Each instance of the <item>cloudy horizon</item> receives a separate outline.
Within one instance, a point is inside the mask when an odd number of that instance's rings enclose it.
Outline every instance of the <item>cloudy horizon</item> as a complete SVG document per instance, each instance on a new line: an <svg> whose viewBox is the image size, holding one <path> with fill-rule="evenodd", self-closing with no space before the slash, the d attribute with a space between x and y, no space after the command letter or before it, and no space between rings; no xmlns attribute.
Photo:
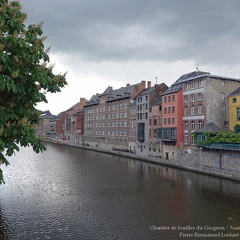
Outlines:
<svg viewBox="0 0 240 240"><path fill-rule="evenodd" d="M68 85L60 93L47 95L49 104L39 104L38 107L42 110L50 110L54 115L66 110L78 101L80 97L89 98L98 92L103 92L109 85L115 89L124 86L128 83L133 84L146 80L155 84L157 76L158 83L164 82L169 86L185 73L195 71L197 64L201 71L205 71L215 75L239 78L239 57L240 47L238 41L240 34L240 30L238 26L239 20L240 0L203 0L199 1L187 0L100 0L71 0L65 1L61 0L41 1L33 0L29 1L21 0L22 10L28 14L26 25L39 23L44 21L43 29L44 35L48 37L45 43L45 48L51 46L50 57L51 63L56 63L55 68L56 73L68 71L67 77Z"/></svg>

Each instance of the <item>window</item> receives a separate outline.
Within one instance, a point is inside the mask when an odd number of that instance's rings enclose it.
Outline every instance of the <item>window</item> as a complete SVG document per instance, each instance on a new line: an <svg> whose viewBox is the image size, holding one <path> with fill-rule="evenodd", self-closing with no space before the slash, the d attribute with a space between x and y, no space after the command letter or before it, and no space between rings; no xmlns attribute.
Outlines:
<svg viewBox="0 0 240 240"><path fill-rule="evenodd" d="M237 101L236 97L235 99L234 97L232 100L233 103L236 103Z"/></svg>
<svg viewBox="0 0 240 240"><path fill-rule="evenodd" d="M194 144L194 136L192 134L191 139L191 144Z"/></svg>
<svg viewBox="0 0 240 240"><path fill-rule="evenodd" d="M187 103L188 103L188 96L185 96L184 98L184 102Z"/></svg>
<svg viewBox="0 0 240 240"><path fill-rule="evenodd" d="M188 122L186 120L184 123L184 131L188 131Z"/></svg>
<svg viewBox="0 0 240 240"><path fill-rule="evenodd" d="M195 95L192 94L190 98L191 100L191 102L195 102Z"/></svg>
<svg viewBox="0 0 240 240"><path fill-rule="evenodd" d="M164 124L166 124L166 118L164 118Z"/></svg>
<svg viewBox="0 0 240 240"><path fill-rule="evenodd" d="M167 99L165 95L164 97L164 103L168 102L167 101Z"/></svg>
<svg viewBox="0 0 240 240"><path fill-rule="evenodd" d="M153 131L154 137L158 136L157 135L157 130L155 128Z"/></svg>
<svg viewBox="0 0 240 240"><path fill-rule="evenodd" d="M150 128L149 130L149 136L151 139L151 132L152 132Z"/></svg>
<svg viewBox="0 0 240 240"><path fill-rule="evenodd" d="M158 117L154 116L154 125L157 125L157 118Z"/></svg>
<svg viewBox="0 0 240 240"><path fill-rule="evenodd" d="M167 109L167 107L164 107L164 112L166 115Z"/></svg>
<svg viewBox="0 0 240 240"><path fill-rule="evenodd" d="M187 144L188 144L188 134L185 134L184 137L184 143Z"/></svg>
<svg viewBox="0 0 240 240"><path fill-rule="evenodd" d="M198 100L201 101L203 100L203 96L202 93L199 93L198 96Z"/></svg>
<svg viewBox="0 0 240 240"><path fill-rule="evenodd" d="M188 83L185 83L185 90L188 90Z"/></svg>
<svg viewBox="0 0 240 240"><path fill-rule="evenodd" d="M193 104L191 107L191 115L195 115L195 106Z"/></svg>
<svg viewBox="0 0 240 240"><path fill-rule="evenodd" d="M175 95L172 95L172 102L176 101L175 100Z"/></svg>
<svg viewBox="0 0 240 240"><path fill-rule="evenodd" d="M172 117L172 124L175 124L175 119L176 118Z"/></svg>
<svg viewBox="0 0 240 240"><path fill-rule="evenodd" d="M222 92L221 95L222 99L226 98L225 97L225 93Z"/></svg>
<svg viewBox="0 0 240 240"><path fill-rule="evenodd" d="M150 114L152 111L152 107L150 107L149 110Z"/></svg>
<svg viewBox="0 0 240 240"><path fill-rule="evenodd" d="M162 119L160 115L159 117L159 125L161 125L161 124Z"/></svg>
<svg viewBox="0 0 240 240"><path fill-rule="evenodd" d="M202 114L202 105L199 105L198 108L198 113L199 115Z"/></svg>
<svg viewBox="0 0 240 240"><path fill-rule="evenodd" d="M168 96L168 102L170 102L171 101L170 96L169 94Z"/></svg>
<svg viewBox="0 0 240 240"><path fill-rule="evenodd" d="M172 123L171 122L171 119L169 117L168 119L168 124Z"/></svg>
<svg viewBox="0 0 240 240"><path fill-rule="evenodd" d="M159 107L159 111L162 111L162 106L160 105Z"/></svg>
<svg viewBox="0 0 240 240"><path fill-rule="evenodd" d="M146 111L145 115L145 119L148 119L148 113Z"/></svg>
<svg viewBox="0 0 240 240"><path fill-rule="evenodd" d="M186 105L184 108L184 116L187 116L188 114L188 107Z"/></svg>
<svg viewBox="0 0 240 240"><path fill-rule="evenodd" d="M237 121L240 121L240 108L237 108Z"/></svg>
<svg viewBox="0 0 240 240"><path fill-rule="evenodd" d="M168 113L171 113L171 107L168 107Z"/></svg>
<svg viewBox="0 0 240 240"><path fill-rule="evenodd" d="M152 125L152 120L153 119L149 118L149 125Z"/></svg>
<svg viewBox="0 0 240 240"><path fill-rule="evenodd" d="M176 112L175 111L175 106L172 106L172 113Z"/></svg>
<svg viewBox="0 0 240 240"><path fill-rule="evenodd" d="M192 121L191 124L191 130L194 131L195 131L195 121Z"/></svg>
<svg viewBox="0 0 240 240"><path fill-rule="evenodd" d="M148 101L148 96L145 96L145 101Z"/></svg>
<svg viewBox="0 0 240 240"><path fill-rule="evenodd" d="M191 88L194 89L195 87L195 82L191 82Z"/></svg>
<svg viewBox="0 0 240 240"><path fill-rule="evenodd" d="M198 124L198 128L201 129L203 127L203 123L202 120L199 120Z"/></svg>
<svg viewBox="0 0 240 240"><path fill-rule="evenodd" d="M198 80L198 87L202 87L202 80Z"/></svg>

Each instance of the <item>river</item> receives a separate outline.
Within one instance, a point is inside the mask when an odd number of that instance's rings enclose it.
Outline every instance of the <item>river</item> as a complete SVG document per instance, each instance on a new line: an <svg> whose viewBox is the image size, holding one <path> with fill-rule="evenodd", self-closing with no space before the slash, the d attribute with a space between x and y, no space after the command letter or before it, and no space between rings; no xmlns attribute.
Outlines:
<svg viewBox="0 0 240 240"><path fill-rule="evenodd" d="M0 239L39 240L50 239L103 240L130 240L173 239L186 238L211 239L197 234L234 234L235 239L240 232L240 185L236 182L200 174L147 163L122 157L109 155L77 148L54 144L46 143L48 150L40 154L34 153L31 148L24 148L14 156L9 158L10 166L2 167L6 184L0 186Z"/></svg>

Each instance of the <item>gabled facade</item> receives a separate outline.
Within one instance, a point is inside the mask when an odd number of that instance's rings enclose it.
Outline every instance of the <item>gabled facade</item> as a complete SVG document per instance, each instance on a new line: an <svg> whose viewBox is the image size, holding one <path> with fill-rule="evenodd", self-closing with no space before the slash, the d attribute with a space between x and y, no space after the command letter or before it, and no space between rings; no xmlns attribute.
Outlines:
<svg viewBox="0 0 240 240"><path fill-rule="evenodd" d="M132 99L129 106L129 151L133 153L136 153L136 99Z"/></svg>
<svg viewBox="0 0 240 240"><path fill-rule="evenodd" d="M136 142L136 153L140 155L145 155L145 156L149 155L149 108L150 104L158 98L162 93L166 91L168 87L165 83L157 84L151 87L150 81L148 84L148 88L144 90L137 96L136 100L136 131L137 135Z"/></svg>
<svg viewBox="0 0 240 240"><path fill-rule="evenodd" d="M41 137L55 137L56 133L56 123L55 125L56 116L51 114L52 113L48 110L46 111L41 113L41 115L39 117L39 124L37 128L36 129L36 136Z"/></svg>
<svg viewBox="0 0 240 240"><path fill-rule="evenodd" d="M229 124L229 129L235 132L239 132L240 128L240 87L239 87L231 93L228 97L228 114L229 120L228 118Z"/></svg>
<svg viewBox="0 0 240 240"><path fill-rule="evenodd" d="M162 157L169 159L175 159L177 147L183 146L183 125L182 118L183 114L182 89L181 84L173 84L168 90L163 93L162 98L162 125L157 131L157 139L162 142Z"/></svg>
<svg viewBox="0 0 240 240"><path fill-rule="evenodd" d="M60 113L56 116L56 121L55 119L56 125L56 137L60 138L64 136L65 126L66 111L64 111Z"/></svg>
<svg viewBox="0 0 240 240"><path fill-rule="evenodd" d="M84 132L84 108L80 109L76 114L76 138L77 138L76 142L79 144L83 144L84 142L83 136Z"/></svg>
<svg viewBox="0 0 240 240"><path fill-rule="evenodd" d="M65 133L64 133L67 140L74 142L78 142L77 129L77 112L81 110L82 110L85 105L87 101L85 98L80 98L80 101L74 105L66 111L65 126Z"/></svg>
<svg viewBox="0 0 240 240"><path fill-rule="evenodd" d="M162 127L162 96L159 96L157 99L150 104L149 113L149 155L152 156L157 157L161 157L162 155L161 149L162 151L161 142L157 137L157 133L158 129Z"/></svg>

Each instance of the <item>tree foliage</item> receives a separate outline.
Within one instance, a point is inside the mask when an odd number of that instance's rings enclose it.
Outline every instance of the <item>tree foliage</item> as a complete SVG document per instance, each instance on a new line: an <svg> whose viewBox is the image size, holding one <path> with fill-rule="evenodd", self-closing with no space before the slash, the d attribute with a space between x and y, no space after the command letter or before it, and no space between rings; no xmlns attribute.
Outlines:
<svg viewBox="0 0 240 240"><path fill-rule="evenodd" d="M45 38L42 31L42 24L35 24L25 27L25 22L27 15L21 11L21 4L17 1L0 0L0 5L0 160L7 165L9 164L5 156L11 156L15 151L19 151L19 146L32 146L35 152L46 150L40 139L35 136L35 129L39 121L39 115L35 105L40 102L47 102L45 94L48 92L60 92L62 87L67 84L64 74L55 75L52 71L52 66L48 66L50 60L48 55L48 51L45 51L44 42ZM4 182L2 176L2 171L0 168L0 184Z"/></svg>
<svg viewBox="0 0 240 240"><path fill-rule="evenodd" d="M210 133L208 132L204 133L205 139L207 140L203 140L199 141L197 139L197 134L193 135L195 136L195 140L197 143L198 144L203 145L207 145L213 143L219 143L236 144L240 144L240 133L237 133L231 132L222 131L218 133Z"/></svg>

